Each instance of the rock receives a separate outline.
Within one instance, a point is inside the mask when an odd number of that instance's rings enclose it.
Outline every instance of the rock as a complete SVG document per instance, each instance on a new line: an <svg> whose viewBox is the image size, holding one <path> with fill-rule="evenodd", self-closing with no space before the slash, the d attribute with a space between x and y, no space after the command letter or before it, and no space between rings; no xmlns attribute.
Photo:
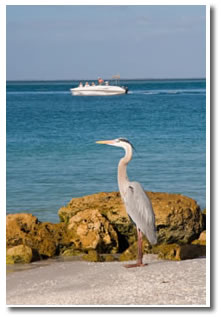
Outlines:
<svg viewBox="0 0 221 317"><path fill-rule="evenodd" d="M99 253L116 253L118 250L118 237L116 232L112 226L106 218L102 216L98 210L94 209L88 209L79 212L69 220L68 230L69 240L74 243L75 248L79 249L84 250L96 249Z"/></svg>
<svg viewBox="0 0 221 317"><path fill-rule="evenodd" d="M158 234L158 242L166 244L170 243L189 243L198 237L204 226L202 214L198 205L193 199L179 194L159 193L147 192L148 195L152 202L156 217L156 223ZM107 218L118 235L119 241L119 251L121 252L126 249L136 240L136 230L127 215L119 193L115 192L110 193L100 193L79 198L75 198L70 201L67 206L60 209L58 213L61 221L67 223L74 216L87 209L95 209L102 215Z"/></svg>
<svg viewBox="0 0 221 317"><path fill-rule="evenodd" d="M7 264L24 263L30 263L32 259L32 250L30 247L23 245L19 245L11 248L7 249L6 254L6 262Z"/></svg>
<svg viewBox="0 0 221 317"><path fill-rule="evenodd" d="M192 244L198 245L202 245L206 246L206 231L205 231L201 232L201 233L198 239L197 239L193 241L192 240Z"/></svg>
<svg viewBox="0 0 221 317"><path fill-rule="evenodd" d="M33 255L33 260L38 260L43 258L52 257L56 255L67 256L73 256L82 254L86 250L95 249L101 253L116 253L118 250L118 236L117 234L107 219L101 215L98 211L89 209L91 210L84 210L71 218L68 227L64 223L54 224L46 222L42 223L35 217L30 214L15 214L7 216L6 227L7 236L6 240L7 248L10 248L22 244L31 248Z"/></svg>
<svg viewBox="0 0 221 317"><path fill-rule="evenodd" d="M103 257L103 258L105 262L111 262L119 260L112 254L106 254L101 256Z"/></svg>
<svg viewBox="0 0 221 317"><path fill-rule="evenodd" d="M198 258L199 257L206 256L206 248L205 246L201 246L189 244L183 245L174 244L170 244L166 245L162 244L163 245L154 246L151 252L159 255L158 256L158 257L163 259L170 260L174 260L178 261L182 260Z"/></svg>
<svg viewBox="0 0 221 317"><path fill-rule="evenodd" d="M180 251L180 258L181 260L190 259L201 257L205 257L206 255L206 246L204 245L197 245L187 244L189 245L185 245L181 246Z"/></svg>
<svg viewBox="0 0 221 317"><path fill-rule="evenodd" d="M129 246L129 248L124 251L120 256L119 260L122 261L126 261L133 260L137 259L138 251L138 244L136 240L134 243ZM142 248L143 254L152 253L152 248L146 239L143 239L142 244Z"/></svg>
<svg viewBox="0 0 221 317"><path fill-rule="evenodd" d="M100 254L95 250L89 250L88 249L87 254L83 255L82 259L86 261L93 262L109 262L118 261L116 255L110 254Z"/></svg>
<svg viewBox="0 0 221 317"><path fill-rule="evenodd" d="M30 214L11 214L6 216L6 244L7 248L15 246L22 244L31 248L32 250L34 260L47 257L51 257L57 254L57 250L59 245L63 245L68 244L65 233L66 229L64 224L41 223L36 217Z"/></svg>
<svg viewBox="0 0 221 317"><path fill-rule="evenodd" d="M82 197L78 198L74 198L69 202L67 206L60 209L58 213L61 221L68 223L71 218L79 212L88 209L95 209L110 222L114 229L117 233L119 238L119 251L125 250L129 245L135 241L136 237L136 230L130 220L125 211L125 209L122 203L121 198L119 193L114 192L112 193L100 193Z"/></svg>
<svg viewBox="0 0 221 317"><path fill-rule="evenodd" d="M91 262L99 262L101 261L101 257L100 256L97 252L96 250L89 250L87 254L83 255L83 260Z"/></svg>
<svg viewBox="0 0 221 317"><path fill-rule="evenodd" d="M145 242L143 242L143 250L144 254L147 253L151 253L158 254L158 257L162 259L169 260L173 260L178 261L182 260L191 259L203 256L206 256L206 250L205 246L201 246L188 244L186 245L172 244L163 244L151 247ZM120 261L124 261L135 260L137 259L137 243L135 242L126 250L120 255Z"/></svg>
<svg viewBox="0 0 221 317"><path fill-rule="evenodd" d="M137 246L137 242L134 242L131 246L122 253L121 254L119 258L120 261L128 261L137 259L137 251L138 247Z"/></svg>
<svg viewBox="0 0 221 317"><path fill-rule="evenodd" d="M51 257L57 254L57 248L60 243L64 244L64 238L63 234L65 229L61 227L60 224L54 224L46 222L44 223L39 223L38 227L36 232L33 232L33 234L37 233L36 237L33 238L33 248L37 249L37 250L39 254L40 255L44 257Z"/></svg>
<svg viewBox="0 0 221 317"><path fill-rule="evenodd" d="M136 237L136 230L130 220L125 211L125 209L122 203L121 198L119 193L114 192L112 193L100 193L73 199L69 202L67 206L60 209L58 213L59 217L62 222L68 223L71 218L79 212L88 209L95 209L103 216L108 219L110 223L113 227L117 233L119 238L119 251L125 250L129 245L135 241Z"/></svg>
<svg viewBox="0 0 221 317"><path fill-rule="evenodd" d="M54 256L56 255L69 256L94 250L100 254L107 253L113 254L128 251L121 256L124 258L136 257L135 247L135 243L137 239L135 226L131 222L126 212L119 193L114 192L112 193L100 193L79 198L72 199L66 207L62 207L59 211L59 216L62 222L57 224L53 224L48 222L41 222L34 216L30 214L18 214L8 215L6 219L6 247L10 248L21 245L31 248L32 252L32 260L40 259ZM177 244L190 244L193 240L198 239L200 233L204 230L205 222L205 218L196 202L192 199L179 194L157 193L147 192L150 198L156 215L156 224L158 233L158 243L166 245ZM146 240L144 246L144 251L148 253L151 248ZM180 253L182 258L182 252L175 248L174 254ZM198 250L194 242L191 250ZM135 249L129 252L128 246ZM199 241L204 244L202 237ZM105 256L99 260L105 260ZM164 254L162 250L160 254Z"/></svg>
<svg viewBox="0 0 221 317"><path fill-rule="evenodd" d="M6 245L9 246L16 246L22 244L27 244L27 245L31 244L31 240L29 237L29 233L36 229L36 227L38 223L38 219L34 216L30 214L20 213L22 214L11 214L7 215L6 220Z"/></svg>
<svg viewBox="0 0 221 317"><path fill-rule="evenodd" d="M83 251L75 249L73 245L71 247L67 248L65 248L61 249L59 255L62 256L66 257L75 256L79 256L83 254Z"/></svg>
<svg viewBox="0 0 221 317"><path fill-rule="evenodd" d="M201 241L206 241L206 231L202 231L204 232L201 232L199 239Z"/></svg>
<svg viewBox="0 0 221 317"><path fill-rule="evenodd" d="M151 193L150 196L156 216L156 222L158 234L158 243L170 244L173 243L182 243L184 244L189 243L197 237L202 230L203 226L203 218L200 209L195 200L185 196L179 194L157 193Z"/></svg>

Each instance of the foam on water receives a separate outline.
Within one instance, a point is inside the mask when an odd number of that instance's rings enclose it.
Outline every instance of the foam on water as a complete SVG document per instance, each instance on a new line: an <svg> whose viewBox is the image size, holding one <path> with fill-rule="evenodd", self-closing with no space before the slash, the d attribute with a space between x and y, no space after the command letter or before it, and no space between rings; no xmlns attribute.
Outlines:
<svg viewBox="0 0 221 317"><path fill-rule="evenodd" d="M140 94L153 95L170 94L183 94L187 95L196 94L200 94L205 95L206 93L205 89L194 89L190 90L184 89L183 90L179 89L180 90L140 90L128 91L128 94Z"/></svg>

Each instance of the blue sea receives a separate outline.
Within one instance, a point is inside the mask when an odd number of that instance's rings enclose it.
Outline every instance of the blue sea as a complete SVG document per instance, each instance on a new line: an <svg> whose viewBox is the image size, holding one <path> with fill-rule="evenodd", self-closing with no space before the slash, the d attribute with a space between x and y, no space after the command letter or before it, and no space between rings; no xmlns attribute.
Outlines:
<svg viewBox="0 0 221 317"><path fill-rule="evenodd" d="M32 213L42 221L59 222L57 213L60 208L69 202L72 198L104 191L117 191L117 163L124 153L122 149L94 143L96 140L109 139L120 137L128 138L133 144L136 150L132 160L128 166L128 175L131 180L139 181L147 191L178 193L186 195L196 200L202 209L206 207L206 80L201 80L122 80L121 85L127 86L129 90L127 95L99 97L91 96L83 97L71 95L69 89L78 86L78 81L7 82L7 213Z"/></svg>

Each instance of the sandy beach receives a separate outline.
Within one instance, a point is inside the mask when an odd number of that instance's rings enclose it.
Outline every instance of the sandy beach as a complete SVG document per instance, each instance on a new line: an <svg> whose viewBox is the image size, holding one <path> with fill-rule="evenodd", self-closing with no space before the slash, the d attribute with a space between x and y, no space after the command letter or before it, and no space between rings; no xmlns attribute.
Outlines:
<svg viewBox="0 0 221 317"><path fill-rule="evenodd" d="M123 262L112 262L98 263L78 261L45 261L28 264L28 269L15 272L9 272L7 275L7 305L32 305L36 306L41 305L183 305L206 305L206 258L201 258L192 260L178 261L167 261L158 259L156 255L145 255L144 262L149 264L143 267L126 269Z"/></svg>

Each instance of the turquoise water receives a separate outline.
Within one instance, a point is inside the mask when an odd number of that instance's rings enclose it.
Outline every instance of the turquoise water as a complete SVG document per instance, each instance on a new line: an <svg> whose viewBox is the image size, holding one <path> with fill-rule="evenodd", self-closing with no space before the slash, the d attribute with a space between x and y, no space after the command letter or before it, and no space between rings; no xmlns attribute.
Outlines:
<svg viewBox="0 0 221 317"><path fill-rule="evenodd" d="M141 182L146 190L179 193L192 197L198 202L201 208L205 208L206 184L205 170L206 134L206 80L128 80L120 83L129 87L128 95L102 97L83 97L71 96L69 89L77 85L77 82L7 82L7 213L29 212L35 215L42 221L59 222L57 214L59 208L69 202L71 198L103 191L117 191L117 167L118 161L123 154L123 149L108 146L95 144L96 140L126 137L134 144L136 151L133 158L128 167L128 175L130 179Z"/></svg>

